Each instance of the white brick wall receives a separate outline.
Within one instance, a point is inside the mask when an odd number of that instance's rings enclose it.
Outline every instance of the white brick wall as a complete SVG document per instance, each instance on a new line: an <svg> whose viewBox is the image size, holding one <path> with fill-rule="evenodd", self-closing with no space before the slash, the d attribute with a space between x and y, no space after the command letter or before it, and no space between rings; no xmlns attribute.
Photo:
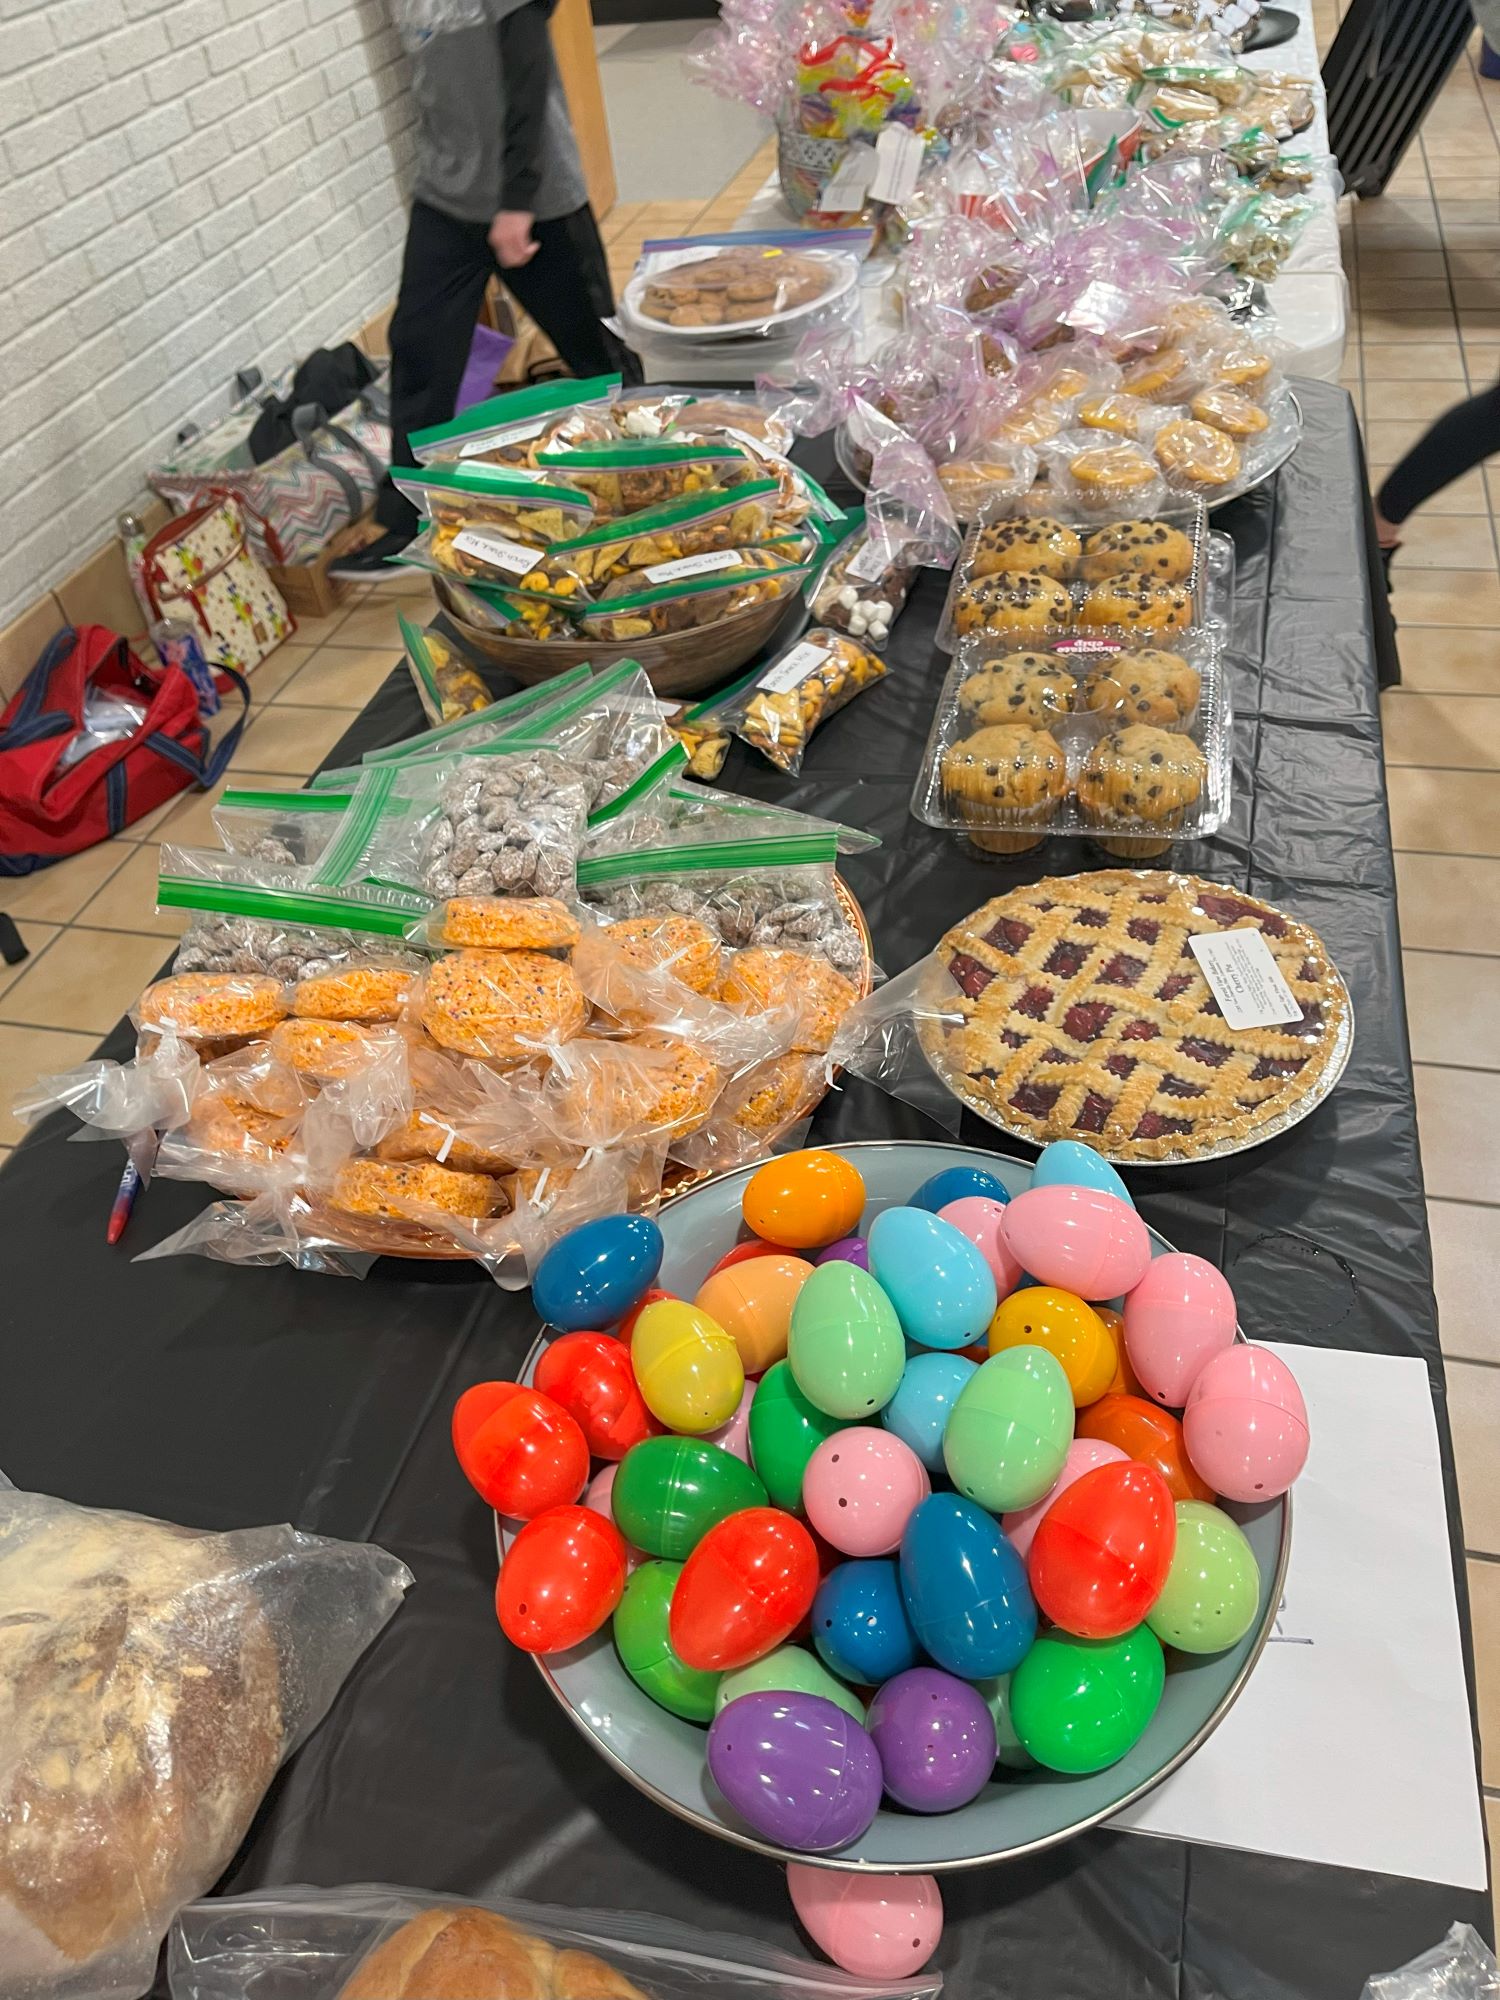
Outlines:
<svg viewBox="0 0 1500 2000"><path fill-rule="evenodd" d="M0 206L0 626L112 536L116 514L145 497L145 472L188 419L205 426L226 413L234 371L257 364L268 377L312 348L348 337L396 291L412 133L405 70L382 0L0 0L0 159L7 185Z"/></svg>

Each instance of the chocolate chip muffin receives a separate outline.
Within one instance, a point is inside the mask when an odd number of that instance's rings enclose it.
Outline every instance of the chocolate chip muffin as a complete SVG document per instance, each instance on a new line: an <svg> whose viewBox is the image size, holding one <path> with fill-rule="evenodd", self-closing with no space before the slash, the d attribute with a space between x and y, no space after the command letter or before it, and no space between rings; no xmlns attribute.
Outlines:
<svg viewBox="0 0 1500 2000"><path fill-rule="evenodd" d="M1087 628L1117 628L1125 632L1160 632L1185 629L1193 623L1194 606L1192 593L1185 585L1158 581L1138 574L1122 574L1092 584L1078 611L1078 625Z"/></svg>
<svg viewBox="0 0 1500 2000"><path fill-rule="evenodd" d="M1189 718L1197 707L1200 689L1200 674L1179 655L1168 651L1148 648L1119 654L1090 674L1079 692L1079 707L1090 712L1119 717L1124 723L1142 723L1169 729Z"/></svg>
<svg viewBox="0 0 1500 2000"><path fill-rule="evenodd" d="M967 579L959 588L954 598L953 617L955 629L960 636L980 630L1012 631L1040 636L1054 629L1067 629L1073 622L1073 601L1067 588L1057 580L1038 573L1028 572Z"/></svg>
<svg viewBox="0 0 1500 2000"><path fill-rule="evenodd" d="M1041 844L1069 786L1064 750L1048 731L1009 723L982 728L948 747L941 760L942 785L957 818L967 824L971 841L986 852L1017 855Z"/></svg>
<svg viewBox="0 0 1500 2000"><path fill-rule="evenodd" d="M972 577L1032 572L1066 582L1075 572L1083 548L1076 532L1055 519L1041 516L988 523L979 530L969 566Z"/></svg>
<svg viewBox="0 0 1500 2000"><path fill-rule="evenodd" d="M1090 753L1078 778L1077 797L1085 821L1094 828L1097 844L1108 854L1127 858L1151 859L1166 851L1190 808L1200 797L1208 770L1202 751L1187 737L1144 724L1133 724L1108 734Z"/></svg>
<svg viewBox="0 0 1500 2000"><path fill-rule="evenodd" d="M1014 653L979 668L966 679L958 690L957 703L962 723L971 728L1011 722L1038 728L1073 710L1076 683L1073 673L1052 653L1025 651Z"/></svg>
<svg viewBox="0 0 1500 2000"><path fill-rule="evenodd" d="M1164 521L1147 519L1117 522L1090 535L1085 541L1079 574L1089 582L1133 572L1171 583L1184 581L1193 573L1194 552L1190 536Z"/></svg>

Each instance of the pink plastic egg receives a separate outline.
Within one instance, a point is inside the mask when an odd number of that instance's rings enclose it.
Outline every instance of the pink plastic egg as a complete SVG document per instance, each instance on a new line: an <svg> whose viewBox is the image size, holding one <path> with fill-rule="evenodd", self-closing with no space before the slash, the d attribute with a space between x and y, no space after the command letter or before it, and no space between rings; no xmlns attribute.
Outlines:
<svg viewBox="0 0 1500 2000"><path fill-rule="evenodd" d="M1034 1535L1043 1516L1064 1491L1087 1472L1105 1464L1126 1460L1127 1454L1118 1446L1098 1439L1078 1438L1069 1446L1063 1469L1054 1485L1042 1498L1025 1508L1011 1511L1002 1516L1001 1525L1005 1534L1023 1560L1027 1557Z"/></svg>
<svg viewBox="0 0 1500 2000"><path fill-rule="evenodd" d="M1181 1409L1200 1370L1210 1360L1233 1344L1236 1330L1236 1307L1233 1293L1218 1268L1196 1255L1173 1252L1154 1258L1138 1285L1125 1297L1123 1313L1126 1349L1139 1383L1150 1398L1166 1407Z"/></svg>
<svg viewBox="0 0 1500 2000"><path fill-rule="evenodd" d="M953 1226L978 1249L994 1278L998 1297L1003 1298L1019 1284L1025 1271L1006 1243L1003 1230L1006 1205L985 1196L966 1196L947 1204L938 1211L939 1218Z"/></svg>
<svg viewBox="0 0 1500 2000"><path fill-rule="evenodd" d="M1067 1290L1086 1300L1108 1300L1132 1290L1144 1276L1152 1257L1149 1233L1135 1210L1115 1196L1094 1188L1072 1185L1046 1185L1027 1189L1004 1207L1002 1227L1006 1246L1022 1267L1042 1284Z"/></svg>
<svg viewBox="0 0 1500 2000"><path fill-rule="evenodd" d="M704 1441L717 1445L749 1464L749 1442L748 1425L750 1408L757 1386L757 1382L747 1381L737 1409L725 1424L706 1434Z"/></svg>
<svg viewBox="0 0 1500 2000"><path fill-rule="evenodd" d="M853 1874L790 1861L787 1868L788 1886L796 1914L815 1943L838 1967L866 1979L901 1979L918 1973L939 1947L943 1926L943 1906L937 1881L932 1875Z"/></svg>
<svg viewBox="0 0 1500 2000"><path fill-rule="evenodd" d="M612 1462L605 1465L591 1480L579 1504L597 1513L614 1524L611 1493L619 1462ZM641 1551L627 1541L626 1546L627 1575L631 1574L645 1559Z"/></svg>
<svg viewBox="0 0 1500 2000"><path fill-rule="evenodd" d="M1291 1370L1275 1355L1256 1345L1237 1344L1208 1361L1198 1374L1189 1393L1183 1419L1184 1442L1194 1470L1223 1497L1245 1503L1270 1500L1284 1493L1301 1473L1310 1446L1305 1402Z"/></svg>
<svg viewBox="0 0 1500 2000"><path fill-rule="evenodd" d="M884 1429L851 1426L824 1439L807 1463L801 1498L810 1525L822 1538L847 1556L870 1557L888 1554L897 1549L911 1513L931 1492L926 1469L907 1443Z"/></svg>

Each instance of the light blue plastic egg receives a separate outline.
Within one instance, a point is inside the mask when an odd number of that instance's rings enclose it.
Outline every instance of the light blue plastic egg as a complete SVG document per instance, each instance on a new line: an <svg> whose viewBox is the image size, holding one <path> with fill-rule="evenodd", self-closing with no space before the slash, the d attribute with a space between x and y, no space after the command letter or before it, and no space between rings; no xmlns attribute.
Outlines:
<svg viewBox="0 0 1500 2000"><path fill-rule="evenodd" d="M943 1434L956 1399L979 1365L959 1354L925 1350L910 1355L896 1392L881 1414L883 1425L908 1445L932 1475L945 1471L942 1446Z"/></svg>
<svg viewBox="0 0 1500 2000"><path fill-rule="evenodd" d="M1089 1147L1078 1141L1054 1141L1044 1148L1033 1170L1032 1186L1069 1185L1091 1188L1112 1194L1133 1208L1134 1203L1122 1179L1112 1166Z"/></svg>
<svg viewBox="0 0 1500 2000"><path fill-rule="evenodd" d="M867 1237L870 1271L893 1304L905 1335L925 1346L952 1350L982 1339L997 1305L995 1278L978 1249L958 1229L922 1208L898 1207L881 1212L870 1226Z"/></svg>

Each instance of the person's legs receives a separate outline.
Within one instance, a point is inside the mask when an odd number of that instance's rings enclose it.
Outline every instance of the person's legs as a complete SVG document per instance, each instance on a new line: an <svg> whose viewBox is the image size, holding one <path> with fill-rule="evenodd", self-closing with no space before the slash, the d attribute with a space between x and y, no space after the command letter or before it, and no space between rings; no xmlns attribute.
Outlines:
<svg viewBox="0 0 1500 2000"><path fill-rule="evenodd" d="M1496 385L1443 414L1390 472L1375 497L1377 530L1383 547L1392 548L1399 542L1399 527L1417 507L1485 459L1500 452L1500 385Z"/></svg>
<svg viewBox="0 0 1500 2000"><path fill-rule="evenodd" d="M591 209L586 205L565 217L533 224L537 254L523 266L499 269L502 282L550 339L566 367L578 378L620 372L628 382L640 380L632 353L601 323L615 308L606 255Z"/></svg>

